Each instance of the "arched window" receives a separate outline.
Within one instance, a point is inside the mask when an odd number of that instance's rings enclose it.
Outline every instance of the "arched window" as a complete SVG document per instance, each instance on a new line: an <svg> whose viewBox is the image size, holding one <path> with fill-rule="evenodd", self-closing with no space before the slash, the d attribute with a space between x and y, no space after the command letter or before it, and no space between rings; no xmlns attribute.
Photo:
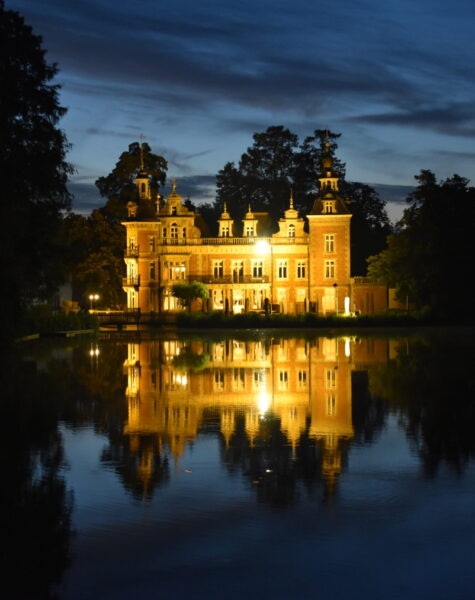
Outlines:
<svg viewBox="0 0 475 600"><path fill-rule="evenodd" d="M142 194L145 194L146 190L146 185L145 183L141 183L141 190Z"/></svg>
<svg viewBox="0 0 475 600"><path fill-rule="evenodd" d="M295 225L293 224L289 224L288 229L288 237L295 237Z"/></svg>
<svg viewBox="0 0 475 600"><path fill-rule="evenodd" d="M170 229L170 236L173 240L174 239L178 238L178 227L176 223L172 223Z"/></svg>

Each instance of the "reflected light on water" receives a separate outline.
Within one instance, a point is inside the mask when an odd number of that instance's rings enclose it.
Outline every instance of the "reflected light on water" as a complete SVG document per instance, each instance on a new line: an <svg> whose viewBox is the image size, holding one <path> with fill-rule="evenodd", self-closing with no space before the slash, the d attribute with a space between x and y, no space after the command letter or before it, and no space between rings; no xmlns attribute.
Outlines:
<svg viewBox="0 0 475 600"><path fill-rule="evenodd" d="M265 391L261 391L258 397L258 403L259 415L262 417L268 412L271 404L271 399L269 393Z"/></svg>

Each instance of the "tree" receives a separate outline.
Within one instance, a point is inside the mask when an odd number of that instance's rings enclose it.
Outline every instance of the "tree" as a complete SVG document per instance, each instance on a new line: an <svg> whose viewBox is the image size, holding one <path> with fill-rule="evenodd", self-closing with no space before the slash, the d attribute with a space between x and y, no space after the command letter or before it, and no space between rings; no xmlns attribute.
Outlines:
<svg viewBox="0 0 475 600"><path fill-rule="evenodd" d="M172 287L172 294L176 297L181 300L188 310L191 310L191 305L193 300L198 299L206 300L209 296L208 288L200 282L193 281L190 283L186 283L182 282L174 284Z"/></svg>
<svg viewBox="0 0 475 600"><path fill-rule="evenodd" d="M60 105L58 96L59 86L50 84L57 72L57 66L46 62L41 36L34 35L19 13L5 9L3 0L0 0L0 77L2 91L0 98L0 170L5 201L0 204L0 217L5 225L0 242L0 259L2 267L3 287L7 291L2 300L2 315L7 325L14 327L25 307L35 298L47 299L65 276L61 263L62 255L58 237L63 212L70 208L70 195L66 187L67 179L74 169L64 160L68 146L65 134L56 126L67 110Z"/></svg>
<svg viewBox="0 0 475 600"><path fill-rule="evenodd" d="M238 169L231 163L227 163L217 176L217 201L221 206L225 200L235 210L236 218L241 219L247 210L249 203L253 211L268 211L275 221L281 216L283 210L287 208L294 175L296 151L298 144L298 137L287 129L281 126L272 126L262 133L257 133L253 135L254 142L241 157Z"/></svg>
<svg viewBox="0 0 475 600"><path fill-rule="evenodd" d="M127 202L132 201L137 202L139 206L138 217L147 218L155 215L155 203L160 185L164 185L166 179L167 161L162 157L151 152L150 146L146 143L133 143L128 146L128 151L122 153L112 172L105 176L99 178L95 183L101 195L107 198L107 202L101 210L107 220L112 223L117 223L127 218ZM134 180L142 168L150 176L151 184L152 198L151 202L139 199L138 192Z"/></svg>
<svg viewBox="0 0 475 600"><path fill-rule="evenodd" d="M225 201L235 220L241 220L250 203L253 210L269 211L275 224L288 206L290 192L292 188L296 207L304 214L308 214L319 191L318 178L322 170L322 160L327 151L327 142L333 159L334 170L340 178L341 193L347 200L353 216L350 224L352 240L351 269L353 274L364 274L366 270L366 258L384 248L385 240L391 229L384 203L373 188L364 184L345 181L346 165L335 156L339 134L318 128L299 145L298 136L281 126L274 126L261 133L253 134L254 143L241 157L238 166L229 161L217 175L217 193L214 212L221 212ZM207 206L207 214L213 214Z"/></svg>
<svg viewBox="0 0 475 600"><path fill-rule="evenodd" d="M438 183L432 171L423 170L416 177L418 184L416 189L408 198L409 206L405 211L394 235L389 237L387 249L369 259L369 275L394 286L400 299L406 296L419 307L430 307L436 316L447 316L456 309L458 313L465 308L468 313L469 303L455 301L457 297L464 299L464 294L457 294L456 290L461 289L467 279L467 265L473 264L475 253L471 239L475 226L475 188L468 186L468 179L455 175Z"/></svg>
<svg viewBox="0 0 475 600"><path fill-rule="evenodd" d="M392 229L385 207L385 203L371 186L357 182L343 182L342 191L347 200L352 216L350 223L351 243L351 270L353 274L365 274L367 267L367 258L385 249L387 236L391 233Z"/></svg>

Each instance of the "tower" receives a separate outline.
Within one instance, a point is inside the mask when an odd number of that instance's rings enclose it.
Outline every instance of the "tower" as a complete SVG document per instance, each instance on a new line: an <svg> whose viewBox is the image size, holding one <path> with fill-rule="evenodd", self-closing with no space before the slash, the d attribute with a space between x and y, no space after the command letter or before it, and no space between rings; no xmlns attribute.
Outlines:
<svg viewBox="0 0 475 600"><path fill-rule="evenodd" d="M339 192L339 177L334 168L334 162L331 153L328 135L324 145L324 152L320 181L320 191L314 202L312 209L307 217L309 224L310 292L311 305L318 314L341 314L350 303L344 299L350 297L351 284L350 279L350 222L351 216L346 202Z"/></svg>

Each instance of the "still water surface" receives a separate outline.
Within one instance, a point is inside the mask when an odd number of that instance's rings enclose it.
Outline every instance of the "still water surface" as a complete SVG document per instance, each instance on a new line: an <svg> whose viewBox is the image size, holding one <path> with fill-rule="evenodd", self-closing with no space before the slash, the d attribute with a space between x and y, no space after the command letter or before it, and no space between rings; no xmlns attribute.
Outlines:
<svg viewBox="0 0 475 600"><path fill-rule="evenodd" d="M470 332L402 337L322 337L253 332L227 337L146 337L113 341L104 339L30 345L4 363L2 415L5 431L2 459L5 488L3 561L15 590L12 598L116 599L129 598L244 598L335 599L347 597L370 599L474 599L473 547L475 542L475 434L475 341Z"/></svg>

